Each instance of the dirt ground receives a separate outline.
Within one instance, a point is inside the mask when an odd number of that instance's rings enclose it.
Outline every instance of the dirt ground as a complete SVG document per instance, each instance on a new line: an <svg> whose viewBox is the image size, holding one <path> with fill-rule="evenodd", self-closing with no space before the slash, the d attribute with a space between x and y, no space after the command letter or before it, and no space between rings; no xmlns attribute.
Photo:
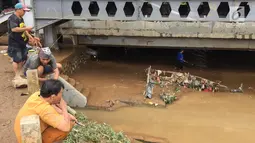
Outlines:
<svg viewBox="0 0 255 143"><path fill-rule="evenodd" d="M25 93L27 89L17 89L13 88L11 81L14 76L14 74L12 70L11 64L9 61L8 57L1 54L0 57L0 62L1 66L0 71L0 80L2 81L0 85L0 134L0 138L1 142L10 143L14 143L16 142L15 135L13 130L13 126L16 115L22 105L23 105L27 98L27 96L20 96L22 92Z"/></svg>

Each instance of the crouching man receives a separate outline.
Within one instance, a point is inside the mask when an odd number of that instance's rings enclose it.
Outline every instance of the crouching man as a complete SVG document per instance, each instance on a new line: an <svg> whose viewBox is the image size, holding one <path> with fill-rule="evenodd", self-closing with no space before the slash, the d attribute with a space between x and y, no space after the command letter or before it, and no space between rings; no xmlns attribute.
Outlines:
<svg viewBox="0 0 255 143"><path fill-rule="evenodd" d="M45 81L42 86L40 92L37 92L30 96L25 103L18 113L15 120L14 129L18 143L21 143L20 122L21 118L25 116L35 115L35 114L39 116L40 118L40 123L43 143L49 143L62 142L66 137L71 130L77 120L76 118L67 112L67 107L66 103L63 99L62 97L62 93L64 88L63 84L58 80L51 79Z"/></svg>
<svg viewBox="0 0 255 143"><path fill-rule="evenodd" d="M58 79L59 78L60 70L62 69L62 65L60 63L56 63L56 59L55 58L52 54L49 48L47 47L40 49L38 54L31 55L26 62L23 67L24 73L26 76L26 71L29 69L37 69L38 71L39 82L40 81L44 81L46 80L45 76L48 74L54 73L54 79Z"/></svg>

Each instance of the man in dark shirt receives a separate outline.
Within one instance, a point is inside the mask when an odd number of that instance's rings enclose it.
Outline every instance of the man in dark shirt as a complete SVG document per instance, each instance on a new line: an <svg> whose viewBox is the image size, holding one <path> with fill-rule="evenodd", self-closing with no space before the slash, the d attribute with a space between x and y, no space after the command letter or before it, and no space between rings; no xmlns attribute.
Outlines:
<svg viewBox="0 0 255 143"><path fill-rule="evenodd" d="M26 71L29 69L37 69L38 73L39 81L43 81L48 80L44 77L48 74L54 73L54 79L58 79L59 78L60 70L62 69L62 65L59 63L57 63L55 58L51 52L49 48L50 47L45 47L40 49L38 54L31 55L27 60L23 67L24 73L26 77Z"/></svg>
<svg viewBox="0 0 255 143"><path fill-rule="evenodd" d="M29 9L21 3L17 3L15 6L15 13L8 18L8 55L12 58L13 62L13 67L15 74L15 78L13 79L20 79L21 77L21 69L27 57L27 50L26 45L29 40L33 39L33 38L29 33L32 29L32 27L26 27L24 23L23 17L26 11L29 11Z"/></svg>
<svg viewBox="0 0 255 143"><path fill-rule="evenodd" d="M184 62L186 62L184 59L183 52L184 54L184 50L182 50L178 53L177 58L177 62L176 66L177 70L181 70L182 72L183 68Z"/></svg>

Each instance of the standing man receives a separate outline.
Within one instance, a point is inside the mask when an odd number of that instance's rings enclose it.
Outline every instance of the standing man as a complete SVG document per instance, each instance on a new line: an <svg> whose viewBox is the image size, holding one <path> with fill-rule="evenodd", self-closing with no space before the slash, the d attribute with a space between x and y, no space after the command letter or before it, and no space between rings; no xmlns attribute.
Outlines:
<svg viewBox="0 0 255 143"><path fill-rule="evenodd" d="M20 79L21 77L21 69L23 65L27 58L27 50L26 45L29 40L33 41L34 38L28 33L32 30L32 27L26 27L24 23L24 21L22 17L24 16L25 12L29 11L29 9L25 7L22 3L17 3L15 6L15 13L8 18L8 24L7 22L8 30L8 54L12 59L13 61L12 66L13 64L13 69L15 73L15 78L13 79Z"/></svg>
<svg viewBox="0 0 255 143"><path fill-rule="evenodd" d="M184 50L182 50L178 53L177 58L176 69L182 71L183 70L184 62L186 62L184 59L183 52L184 54Z"/></svg>
<svg viewBox="0 0 255 143"><path fill-rule="evenodd" d="M26 76L26 71L29 69L37 69L38 73L39 80L41 81L45 81L46 79L45 77L47 74L54 73L54 79L58 79L60 72L61 68L62 70L62 66L60 63L56 63L56 59L55 58L52 54L49 47L45 47L40 49L38 54L31 55L26 62L23 67L24 69L24 73Z"/></svg>
<svg viewBox="0 0 255 143"><path fill-rule="evenodd" d="M62 97L62 93L64 88L63 84L58 80L54 80L52 79L44 82L41 88L40 92L36 92L29 97L23 106L19 111L16 117L14 127L15 134L17 139L18 143L21 143L21 134L20 121L24 116L37 115L38 115L40 119L40 123L42 138L42 142L45 143L54 143L63 141L71 130L77 120L76 118L67 112L67 105L65 101L64 101Z"/></svg>

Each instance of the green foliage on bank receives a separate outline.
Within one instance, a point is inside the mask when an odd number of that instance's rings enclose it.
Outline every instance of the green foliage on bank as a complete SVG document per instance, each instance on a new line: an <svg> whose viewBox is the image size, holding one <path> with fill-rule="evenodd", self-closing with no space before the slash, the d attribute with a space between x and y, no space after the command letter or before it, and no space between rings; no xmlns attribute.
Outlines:
<svg viewBox="0 0 255 143"><path fill-rule="evenodd" d="M65 143L130 143L129 139L121 132L116 132L108 125L104 123L105 124L101 124L88 120L88 118L81 113L77 113L77 115L76 116L78 121L84 125L84 126L75 125L71 132L69 134L67 138L64 142Z"/></svg>

